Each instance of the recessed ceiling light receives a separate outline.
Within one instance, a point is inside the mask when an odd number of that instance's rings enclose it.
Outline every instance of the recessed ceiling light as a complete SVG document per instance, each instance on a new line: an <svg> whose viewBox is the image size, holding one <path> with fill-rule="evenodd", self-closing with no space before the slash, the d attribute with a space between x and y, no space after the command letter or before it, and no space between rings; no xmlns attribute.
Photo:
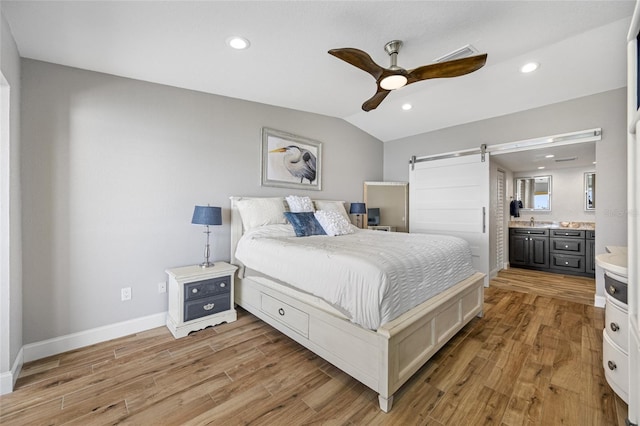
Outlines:
<svg viewBox="0 0 640 426"><path fill-rule="evenodd" d="M523 73L529 73L534 71L539 68L539 64L534 62L530 62L521 67L520 71Z"/></svg>
<svg viewBox="0 0 640 426"><path fill-rule="evenodd" d="M540 166L536 169L540 170L545 169L545 166Z"/></svg>
<svg viewBox="0 0 640 426"><path fill-rule="evenodd" d="M410 103L407 103L403 104L401 108L406 111L410 110L412 109L412 105Z"/></svg>
<svg viewBox="0 0 640 426"><path fill-rule="evenodd" d="M545 158L554 158L554 155L552 154L547 154L549 155L545 155Z"/></svg>
<svg viewBox="0 0 640 426"><path fill-rule="evenodd" d="M235 49L240 50L247 49L250 45L250 41L245 38L237 36L233 36L233 37L228 38L226 42L231 47Z"/></svg>

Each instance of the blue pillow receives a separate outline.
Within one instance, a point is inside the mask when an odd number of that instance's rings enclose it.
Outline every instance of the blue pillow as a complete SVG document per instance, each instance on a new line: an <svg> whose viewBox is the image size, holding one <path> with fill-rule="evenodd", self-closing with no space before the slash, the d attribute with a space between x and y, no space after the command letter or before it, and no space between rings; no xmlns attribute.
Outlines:
<svg viewBox="0 0 640 426"><path fill-rule="evenodd" d="M285 216L293 226L296 236L300 237L316 235L326 235L325 231L315 217L313 212L302 212L298 213L288 212L284 212Z"/></svg>

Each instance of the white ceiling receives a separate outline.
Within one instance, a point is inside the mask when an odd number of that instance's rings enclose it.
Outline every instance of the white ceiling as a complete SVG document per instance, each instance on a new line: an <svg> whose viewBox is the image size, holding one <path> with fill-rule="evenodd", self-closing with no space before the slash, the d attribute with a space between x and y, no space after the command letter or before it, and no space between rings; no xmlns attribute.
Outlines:
<svg viewBox="0 0 640 426"><path fill-rule="evenodd" d="M626 86L626 34L635 1L286 1L199 1L2 1L1 6L22 56L80 68L342 118L384 142L449 126L493 117ZM485 68L463 77L420 82L391 93L377 110L366 113L360 105L376 91L372 76L326 53L330 48L353 47L367 51L380 66L389 66L383 45L394 38L405 41L397 63L410 70L469 43L489 55ZM224 42L231 34L249 38L252 47L244 51L233 51ZM522 64L533 59L542 65L536 73L525 75L517 71ZM410 101L415 107L406 113L399 106Z"/></svg>

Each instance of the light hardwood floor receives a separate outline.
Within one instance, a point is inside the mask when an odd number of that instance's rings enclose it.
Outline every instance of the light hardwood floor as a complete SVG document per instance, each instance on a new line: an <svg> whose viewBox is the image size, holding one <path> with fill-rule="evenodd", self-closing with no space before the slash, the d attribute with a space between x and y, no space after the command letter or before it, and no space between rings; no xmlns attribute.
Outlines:
<svg viewBox="0 0 640 426"><path fill-rule="evenodd" d="M379 410L375 393L240 308L238 321L210 328L177 340L163 327L25 364L14 392L0 398L0 425L114 424L151 425L241 424L452 425L496 424L505 425L623 425L627 407L611 390L604 379L601 359L604 311L592 306L522 291L527 288L518 279L518 269L500 275L485 292L485 317L475 319L434 356L396 395L392 412L385 414ZM564 285L565 277L543 277L557 287ZM522 281L529 280L529 272L523 271ZM503 287L513 282L516 292Z"/></svg>

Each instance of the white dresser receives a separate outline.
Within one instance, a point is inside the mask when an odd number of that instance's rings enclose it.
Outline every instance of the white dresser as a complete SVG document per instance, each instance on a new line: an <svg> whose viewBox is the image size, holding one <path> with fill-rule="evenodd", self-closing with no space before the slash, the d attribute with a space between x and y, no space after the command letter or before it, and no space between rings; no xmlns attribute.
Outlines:
<svg viewBox="0 0 640 426"><path fill-rule="evenodd" d="M616 394L627 403L629 395L629 378L630 374L629 363L629 330L628 309L627 252L625 247L607 247L607 253L596 256L596 264L605 270L605 290L606 294L605 325L603 332L603 365L607 381Z"/></svg>

